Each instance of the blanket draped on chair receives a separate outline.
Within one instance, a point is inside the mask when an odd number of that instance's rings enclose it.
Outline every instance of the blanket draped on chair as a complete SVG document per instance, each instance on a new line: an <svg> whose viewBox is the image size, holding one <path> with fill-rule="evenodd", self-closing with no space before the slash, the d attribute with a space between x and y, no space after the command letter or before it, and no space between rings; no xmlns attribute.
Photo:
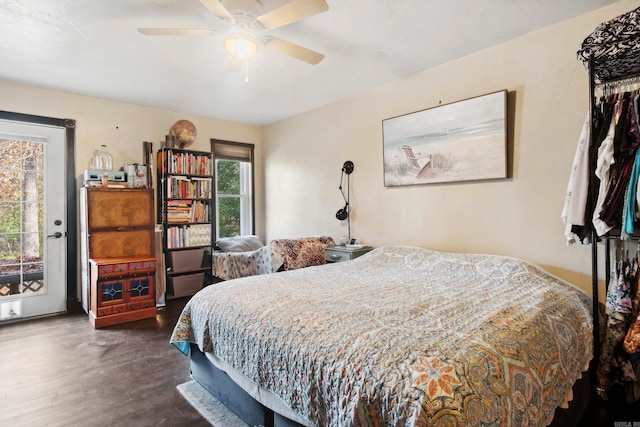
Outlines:
<svg viewBox="0 0 640 427"><path fill-rule="evenodd" d="M296 269L314 265L324 264L324 248L335 244L333 238L326 236L316 236L294 239L281 239L273 240L267 245L256 250L243 252L217 252L213 254L212 265L213 275L224 280L255 275L274 273L279 271Z"/></svg>

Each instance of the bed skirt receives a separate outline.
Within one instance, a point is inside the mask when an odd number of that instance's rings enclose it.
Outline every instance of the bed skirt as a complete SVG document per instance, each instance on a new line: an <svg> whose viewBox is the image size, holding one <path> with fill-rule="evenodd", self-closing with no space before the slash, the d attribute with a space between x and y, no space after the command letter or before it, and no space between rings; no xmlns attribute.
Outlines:
<svg viewBox="0 0 640 427"><path fill-rule="evenodd" d="M254 398L231 378L226 372L215 365L204 353L200 351L197 345L191 344L191 376L220 402L250 426L279 427L305 427L305 425L292 420L268 407ZM590 371L585 373L581 379L577 380L573 387L573 399L569 404L569 409L557 408L550 427L573 427L577 426L590 401L592 386Z"/></svg>

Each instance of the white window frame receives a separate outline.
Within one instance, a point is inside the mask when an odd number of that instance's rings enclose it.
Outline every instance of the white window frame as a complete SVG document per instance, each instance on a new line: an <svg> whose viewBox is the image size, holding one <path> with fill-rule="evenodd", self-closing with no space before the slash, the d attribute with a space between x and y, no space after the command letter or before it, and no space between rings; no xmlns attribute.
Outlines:
<svg viewBox="0 0 640 427"><path fill-rule="evenodd" d="M215 160L214 171L215 193L214 197L215 203L215 219L214 223L216 240L220 238L219 212L220 198L229 197L240 197L240 235L246 235L255 234L255 213L254 154L254 144L211 139L211 147ZM218 173L217 168L218 160L236 161L240 163L240 194L234 195L218 194Z"/></svg>
<svg viewBox="0 0 640 427"><path fill-rule="evenodd" d="M252 181L251 176L252 166L250 162L224 159L215 159L215 186L216 190L215 194L216 208L216 239L220 239L219 208L221 198L240 198L240 234L245 235L254 234L253 228L252 189ZM240 184L239 186L240 194L221 194L218 190L218 161L237 161L240 165Z"/></svg>

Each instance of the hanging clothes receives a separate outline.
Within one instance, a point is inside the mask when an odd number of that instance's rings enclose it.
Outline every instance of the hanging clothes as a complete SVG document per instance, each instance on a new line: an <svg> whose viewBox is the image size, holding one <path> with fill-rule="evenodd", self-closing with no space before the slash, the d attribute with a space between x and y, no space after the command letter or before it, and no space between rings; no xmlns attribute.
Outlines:
<svg viewBox="0 0 640 427"><path fill-rule="evenodd" d="M590 114L587 113L580 135L577 149L575 153L568 184L562 215L562 220L565 225L565 237L569 245L582 239L582 232L573 228L576 227L584 228L585 222L585 213L587 205L587 200L589 188L589 173L590 169L589 160L589 128Z"/></svg>
<svg viewBox="0 0 640 427"><path fill-rule="evenodd" d="M599 388L606 391L610 390L617 385L624 387L628 402L636 402L640 396L640 379L636 373L637 364L640 360L640 349L630 352L627 349L626 343L630 335L629 342L636 340L640 343L640 336L634 333L629 326L637 313L633 310L640 306L640 299L638 295L638 282L640 278L640 267L637 259L621 259L622 251L618 247L617 254L616 268L612 271L607 292L606 311L607 321L601 346L599 362L596 371L596 376Z"/></svg>
<svg viewBox="0 0 640 427"><path fill-rule="evenodd" d="M602 98L597 106L593 128L595 138L587 142L583 131L575 154L563 212L567 242L582 240L591 230L595 230L598 236L605 236L613 229L619 229L621 238L633 235L640 219L640 125L637 93L626 92ZM623 387L627 401L634 402L640 399L640 299L638 295L638 282L640 278L640 269L637 258L631 259L619 248L616 252L615 267L611 274L607 291L606 314L606 326L603 331L596 373L598 387L606 392L614 387ZM588 173L584 173L585 162L588 166ZM582 213L587 220L579 221ZM618 244L622 245L624 240L618 239ZM587 191L586 201L584 195L585 187Z"/></svg>
<svg viewBox="0 0 640 427"><path fill-rule="evenodd" d="M600 237L610 231L612 227L603 220L600 215L612 184L611 179L611 168L615 161L615 151L614 146L616 126L621 114L621 105L619 101L615 104L614 113L614 117L611 121L606 136L600 145L598 151L595 174L599 180L599 184L598 195L591 220L596 231Z"/></svg>
<svg viewBox="0 0 640 427"><path fill-rule="evenodd" d="M591 142L589 132L589 121L591 116L588 112L582 129L569 179L562 215L562 220L565 225L565 237L568 245L578 241L586 244L590 243L589 236L594 227L592 222L595 202L602 191L599 187L601 180L596 171L600 148L610 131L610 124L613 116L616 97L615 95L608 101L602 98L600 108L593 111L593 126L592 131L596 136ZM606 147L603 151L609 153L612 146ZM587 192L585 200L584 191L585 187Z"/></svg>
<svg viewBox="0 0 640 427"><path fill-rule="evenodd" d="M635 93L627 92L622 94L601 99L597 109L594 131L596 137L589 141L587 120L580 135L567 187L567 191L561 217L565 226L565 238L568 245L579 241L589 244L588 237L591 230L595 230L598 236L604 236L613 229L619 229L624 233L633 234L636 224L640 218L639 188L640 176L640 159L636 167L636 159L640 146L640 122L638 118L638 98Z"/></svg>
<svg viewBox="0 0 640 427"><path fill-rule="evenodd" d="M640 174L640 151L636 151L634 163L628 185L624 211L623 224L622 229L625 234L624 238L634 234L637 217L640 210L638 203L640 202L640 198L638 198L638 192L640 189L638 185Z"/></svg>
<svg viewBox="0 0 640 427"><path fill-rule="evenodd" d="M601 210L599 216L609 227L622 228L622 223L624 202L633 164L635 157L636 150L640 144L640 131L637 124L633 104L631 97L631 93L625 92L620 103L620 115L616 121L613 146L615 159L611 174L611 185Z"/></svg>

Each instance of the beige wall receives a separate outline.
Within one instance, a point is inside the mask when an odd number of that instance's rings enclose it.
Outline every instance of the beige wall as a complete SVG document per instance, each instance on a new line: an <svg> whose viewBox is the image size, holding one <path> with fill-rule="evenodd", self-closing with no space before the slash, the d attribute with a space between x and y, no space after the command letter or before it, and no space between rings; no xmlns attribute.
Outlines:
<svg viewBox="0 0 640 427"><path fill-rule="evenodd" d="M198 131L197 139L189 149L210 151L210 138L251 143L255 144L256 168L256 176L263 177L261 127L247 125L118 102L55 91L0 81L0 110L58 118L68 118L76 120L76 174L80 186L82 172L87 169L94 150L105 143L114 160L114 169L118 169L125 163L143 162L143 141L153 142L154 155L173 123L180 119L192 120ZM264 193L263 180L259 178L256 182L256 226L258 234L264 236Z"/></svg>
<svg viewBox="0 0 640 427"><path fill-rule="evenodd" d="M447 251L500 254L522 258L538 264L590 292L590 248L586 246L566 247L560 218L569 171L588 104L588 76L581 63L576 60L576 51L585 37L600 23L637 7L639 1L622 1L610 6L460 59L265 127L266 231L268 239L302 235L327 234L335 238L347 234L346 226L334 218L335 213L344 203L338 189L341 167L345 160L353 160L356 169L351 176L352 236L374 246L393 244L413 245ZM384 119L496 91L508 89L510 102L509 120L512 138L512 178L500 181L385 188L383 182L382 137L381 123Z"/></svg>

